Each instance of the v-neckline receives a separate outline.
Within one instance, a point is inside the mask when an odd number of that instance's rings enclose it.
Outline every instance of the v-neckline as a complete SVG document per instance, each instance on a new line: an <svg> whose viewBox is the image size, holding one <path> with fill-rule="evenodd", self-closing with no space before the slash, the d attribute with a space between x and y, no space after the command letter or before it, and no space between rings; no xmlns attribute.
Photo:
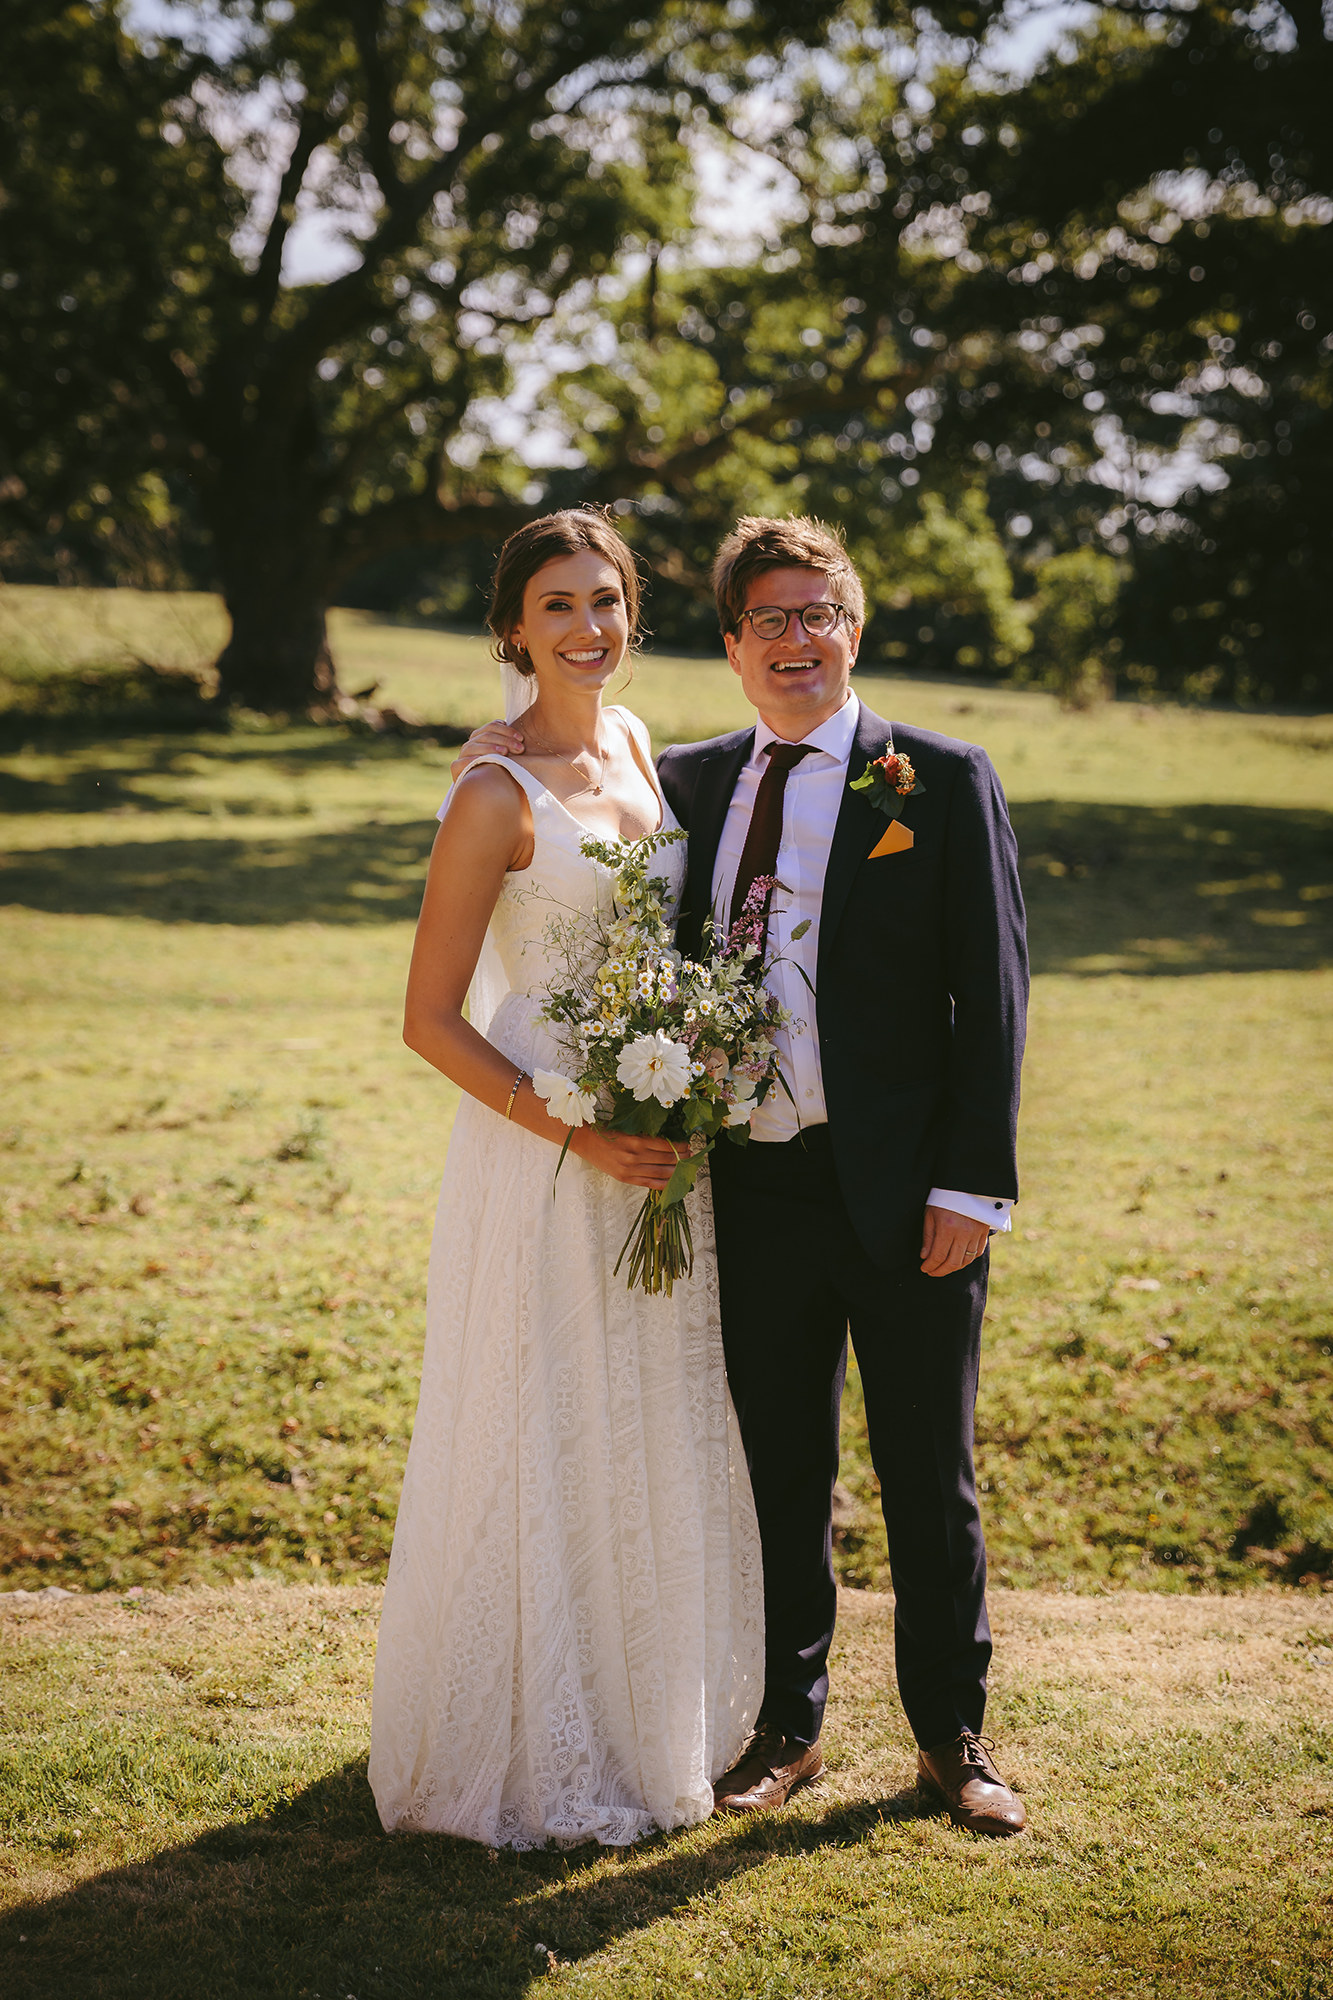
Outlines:
<svg viewBox="0 0 1333 2000"><path fill-rule="evenodd" d="M657 826L638 836L625 836L621 834L605 834L590 826L577 815L573 814L565 803L553 789L540 780L536 780L570 821L591 837L598 839L617 840L627 843L633 839L648 838L662 831L665 825L665 807L659 796L659 802L663 807Z"/></svg>
<svg viewBox="0 0 1333 2000"><path fill-rule="evenodd" d="M665 797L651 765L645 765L639 745L628 723L623 723L630 746L631 753L642 772L647 778L659 802L659 819L656 827L641 835L628 837L630 839L649 838L665 829L667 807ZM614 839L626 841L624 834L603 834L576 816L549 784L530 772L524 774L533 778L568 818L586 834L595 839Z"/></svg>

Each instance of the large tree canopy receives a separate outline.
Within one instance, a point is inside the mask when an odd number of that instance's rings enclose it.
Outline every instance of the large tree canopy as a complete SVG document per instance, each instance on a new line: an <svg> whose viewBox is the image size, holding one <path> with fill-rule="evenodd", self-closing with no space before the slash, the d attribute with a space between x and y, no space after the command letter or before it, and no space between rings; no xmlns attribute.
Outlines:
<svg viewBox="0 0 1333 2000"><path fill-rule="evenodd" d="M1031 82L1017 127L991 115L981 163L1005 237L1002 271L992 262L992 284L1028 296L1021 336L1027 356L1030 468L1051 499L1032 515L1062 511L1130 560L1134 587L1123 596L1122 645L1143 679L1248 697L1310 700L1333 691L1326 583L1333 543L1333 119L1333 41L1317 0L1241 10L1212 0L1166 9L1121 0ZM1087 485L1094 464L1110 484Z"/></svg>
<svg viewBox="0 0 1333 2000"><path fill-rule="evenodd" d="M576 440L594 463L620 452L633 412L654 406L666 461L647 535L703 556L724 515L751 494L795 500L846 521L891 632L895 606L917 662L1013 667L1029 636L992 564L993 532L976 508L982 488L1023 586L1105 570L1047 567L1052 560L1085 546L1116 558L1122 575L1118 629L1104 647L1142 686L1308 701L1333 690L1325 591L1333 533L1333 123L1333 44L1316 9L1241 11L1210 3L1169 11L1124 0L1067 37L1019 88L989 76L974 46L906 92L873 33L839 47L840 89L825 93L825 68L809 75L801 112L764 144L787 179L790 220L767 254L742 268L681 273L665 301L670 339L646 324L642 300L628 295L617 356L585 378L596 419ZM674 444L699 414L710 427L688 490ZM939 530L974 524L961 549ZM933 583L916 557L929 544Z"/></svg>
<svg viewBox="0 0 1333 2000"><path fill-rule="evenodd" d="M1044 671L1044 641L1085 579L1101 674L1116 660L1144 685L1310 700L1333 681L1321 596L1333 515L1326 476L1333 402L1332 171L1328 120L1333 48L1317 7L1109 4L1063 35L1023 81L990 67L1000 7L678 1L635 18L623 6L369 0L201 3L197 34L135 40L115 4L36 3L0 26L4 216L0 380L7 399L0 496L28 536L77 521L144 546L170 511L207 534L235 629L220 665L225 693L263 707L307 706L331 686L323 609L357 571L398 549L493 540L533 510L586 498L615 502L665 586L657 607L684 633L717 537L735 512L808 508L844 522L878 610L877 644L922 664ZM312 284L290 266L294 228L316 211L347 236L344 274ZM719 166L758 194L726 243L700 226L696 195ZM1115 633L1107 565L1063 561L1080 549L1114 558L1121 588ZM525 425L548 450L514 449Z"/></svg>
<svg viewBox="0 0 1333 2000"><path fill-rule="evenodd" d="M688 225L689 144L749 73L797 32L817 35L830 9L814 0L678 1L637 14L619 1L435 5L432 0L238 0L198 14L198 34L135 39L116 5L36 0L0 28L6 295L0 366L7 397L5 494L35 528L65 512L152 507L164 477L187 480L211 540L234 631L220 664L224 693L264 707L305 705L330 685L322 613L341 581L375 554L403 543L500 533L525 515L522 465L490 448L472 419L478 402L505 392L507 349L574 288ZM284 254L303 203L344 217L355 249L345 274L320 284L284 284Z"/></svg>

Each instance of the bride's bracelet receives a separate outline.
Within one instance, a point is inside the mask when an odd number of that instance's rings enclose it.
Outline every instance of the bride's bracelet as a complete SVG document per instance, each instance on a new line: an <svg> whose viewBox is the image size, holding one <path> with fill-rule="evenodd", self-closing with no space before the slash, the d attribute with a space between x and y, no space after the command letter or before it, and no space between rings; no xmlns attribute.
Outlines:
<svg viewBox="0 0 1333 2000"><path fill-rule="evenodd" d="M515 1077L504 1110L504 1118L511 1121L513 1108L521 1084L527 1080L527 1073L520 1071Z"/></svg>

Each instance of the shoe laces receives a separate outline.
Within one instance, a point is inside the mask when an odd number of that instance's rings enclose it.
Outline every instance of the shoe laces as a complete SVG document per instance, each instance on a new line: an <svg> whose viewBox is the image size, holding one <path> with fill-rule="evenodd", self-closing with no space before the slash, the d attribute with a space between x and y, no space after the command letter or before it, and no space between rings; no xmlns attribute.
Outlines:
<svg viewBox="0 0 1333 2000"><path fill-rule="evenodd" d="M782 1729L774 1724L765 1722L760 1724L752 1733L746 1748L745 1756L759 1759L772 1776L785 1761L791 1761L787 1754L787 1739Z"/></svg>
<svg viewBox="0 0 1333 2000"><path fill-rule="evenodd" d="M780 1752L784 1746L785 1740L782 1730L773 1724L764 1722L758 1725L752 1732L747 1745L745 1754L763 1756L770 1750Z"/></svg>
<svg viewBox="0 0 1333 2000"><path fill-rule="evenodd" d="M986 1753L993 1753L995 1748L993 1740L982 1737L969 1730L963 1730L960 1734L961 1760L964 1765L975 1768L988 1777L991 1775Z"/></svg>

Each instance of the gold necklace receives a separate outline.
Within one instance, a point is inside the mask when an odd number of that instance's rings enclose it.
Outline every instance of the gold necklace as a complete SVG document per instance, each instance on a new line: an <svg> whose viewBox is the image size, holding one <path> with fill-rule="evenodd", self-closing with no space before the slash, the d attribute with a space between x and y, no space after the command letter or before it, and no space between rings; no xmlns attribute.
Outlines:
<svg viewBox="0 0 1333 2000"><path fill-rule="evenodd" d="M538 751L552 757L566 765L570 769L584 782L582 788L595 796L601 796L609 750L600 749L600 762L597 782L593 784L586 780L585 775L573 760L556 751L548 744L538 741L530 746Z"/></svg>

